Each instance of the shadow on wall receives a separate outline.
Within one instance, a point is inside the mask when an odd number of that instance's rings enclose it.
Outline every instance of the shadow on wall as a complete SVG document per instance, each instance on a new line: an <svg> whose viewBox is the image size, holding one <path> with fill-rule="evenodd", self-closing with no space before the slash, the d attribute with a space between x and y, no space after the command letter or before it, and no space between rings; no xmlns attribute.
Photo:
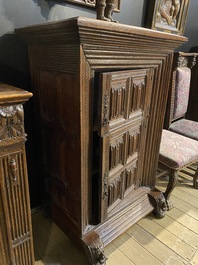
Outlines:
<svg viewBox="0 0 198 265"><path fill-rule="evenodd" d="M1 67L0 76L0 80L23 88L27 88L29 85L29 72L28 68L27 49L26 47L18 37L14 33L12 34L6 34L1 37L0 38L0 69Z"/></svg>
<svg viewBox="0 0 198 265"><path fill-rule="evenodd" d="M3 82L26 90L31 91L29 71L28 63L27 48L23 42L14 34L4 34L0 39L0 82ZM33 123L33 100L31 99L24 105L25 117L25 126L28 140L26 143L26 148L28 169L29 183L30 192L31 206L33 208L40 205L40 183L37 164L37 157L35 143L35 135Z"/></svg>
<svg viewBox="0 0 198 265"><path fill-rule="evenodd" d="M5 12L3 0L0 0L0 26L1 24L0 29L0 36L4 35L6 33L14 30L14 24L6 17Z"/></svg>
<svg viewBox="0 0 198 265"><path fill-rule="evenodd" d="M42 16L46 18L46 20L48 20L50 12L50 9L54 7L53 6L56 4L54 2L48 1L50 2L43 0L33 0L33 1L36 5L40 7L41 13Z"/></svg>
<svg viewBox="0 0 198 265"><path fill-rule="evenodd" d="M55 2L54 2L50 0L32 0L39 8L40 6L40 12L43 17L45 17L46 21L54 21L71 17L80 16L92 16L93 13L95 17L95 10L89 7L87 7L72 3L68 2L63 2L63 0L59 0Z"/></svg>
<svg viewBox="0 0 198 265"><path fill-rule="evenodd" d="M142 17L142 21L141 25L142 27L146 27L147 21L148 12L149 2L148 0L144 0L143 3L143 8Z"/></svg>

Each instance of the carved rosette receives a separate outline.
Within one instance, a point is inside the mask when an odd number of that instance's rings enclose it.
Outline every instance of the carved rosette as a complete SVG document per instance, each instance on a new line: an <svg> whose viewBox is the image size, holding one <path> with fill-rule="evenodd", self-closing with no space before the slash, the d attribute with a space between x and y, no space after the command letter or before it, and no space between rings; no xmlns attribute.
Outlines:
<svg viewBox="0 0 198 265"><path fill-rule="evenodd" d="M23 107L20 103L20 105L8 106L4 106L0 107L0 140L4 140L11 139L21 138L25 137L24 126L24 116Z"/></svg>

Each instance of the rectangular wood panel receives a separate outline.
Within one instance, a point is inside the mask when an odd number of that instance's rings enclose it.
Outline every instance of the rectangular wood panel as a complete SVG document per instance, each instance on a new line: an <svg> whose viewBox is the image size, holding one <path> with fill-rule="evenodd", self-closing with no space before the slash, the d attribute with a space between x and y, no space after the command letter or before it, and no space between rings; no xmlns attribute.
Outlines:
<svg viewBox="0 0 198 265"><path fill-rule="evenodd" d="M101 219L108 217L108 215L126 196L140 185L142 177L142 168L141 159L144 155L143 153L147 129L146 125L149 114L149 107L152 89L152 69L150 70L136 70L115 72L105 73L101 74L101 91L100 100L102 104L99 116L99 125L101 136L101 153L102 157L101 164L101 183L102 188L101 203Z"/></svg>

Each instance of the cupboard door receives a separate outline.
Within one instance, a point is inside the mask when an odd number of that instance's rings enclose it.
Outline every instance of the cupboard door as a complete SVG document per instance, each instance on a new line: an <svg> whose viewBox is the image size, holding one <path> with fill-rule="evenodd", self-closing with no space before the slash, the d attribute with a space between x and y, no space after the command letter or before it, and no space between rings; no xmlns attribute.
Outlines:
<svg viewBox="0 0 198 265"><path fill-rule="evenodd" d="M101 158L100 169L101 197L101 208L100 217L101 221L108 217L116 211L117 206L136 189L141 186L143 162L144 158L144 149L146 137L147 125L149 118L149 108L152 89L153 69L145 70L139 70L123 71L119 72L103 73L100 76L100 95L99 99L101 103L101 107L99 115L99 127Z"/></svg>

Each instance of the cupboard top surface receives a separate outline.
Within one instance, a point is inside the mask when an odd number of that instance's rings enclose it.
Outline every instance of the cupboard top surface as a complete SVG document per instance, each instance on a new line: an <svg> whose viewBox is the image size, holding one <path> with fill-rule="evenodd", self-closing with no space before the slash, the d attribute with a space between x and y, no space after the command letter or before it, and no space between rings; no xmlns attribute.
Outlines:
<svg viewBox="0 0 198 265"><path fill-rule="evenodd" d="M96 39L96 36L100 35L99 43L105 36L107 44L112 38L116 38L119 42L123 39L127 40L129 37L133 36L134 38L138 36L146 37L150 42L154 41L155 42L167 40L167 43L177 42L172 48L178 47L178 42L182 44L182 43L187 41L187 38L173 34L156 31L150 29L122 24L116 23L81 17L69 18L71 19L62 20L54 22L49 22L37 25L29 26L24 28L16 29L16 33L20 35L28 42L34 42L35 37L37 40L37 42L41 42L45 40L50 39L50 37L57 37L52 41L58 41L60 36L65 36L62 34L70 32L70 36L72 36L73 41L75 33L76 35L76 39L80 39L80 43L87 43L88 39L90 41ZM143 40L140 38L137 39L140 44ZM163 42L158 44L164 46ZM38 39L38 36L42 36L42 38Z"/></svg>
<svg viewBox="0 0 198 265"><path fill-rule="evenodd" d="M29 92L13 86L7 84L1 83L0 84L0 104L4 104L5 103L7 104L17 102L22 102L27 101L31 96L32 98L32 93Z"/></svg>

